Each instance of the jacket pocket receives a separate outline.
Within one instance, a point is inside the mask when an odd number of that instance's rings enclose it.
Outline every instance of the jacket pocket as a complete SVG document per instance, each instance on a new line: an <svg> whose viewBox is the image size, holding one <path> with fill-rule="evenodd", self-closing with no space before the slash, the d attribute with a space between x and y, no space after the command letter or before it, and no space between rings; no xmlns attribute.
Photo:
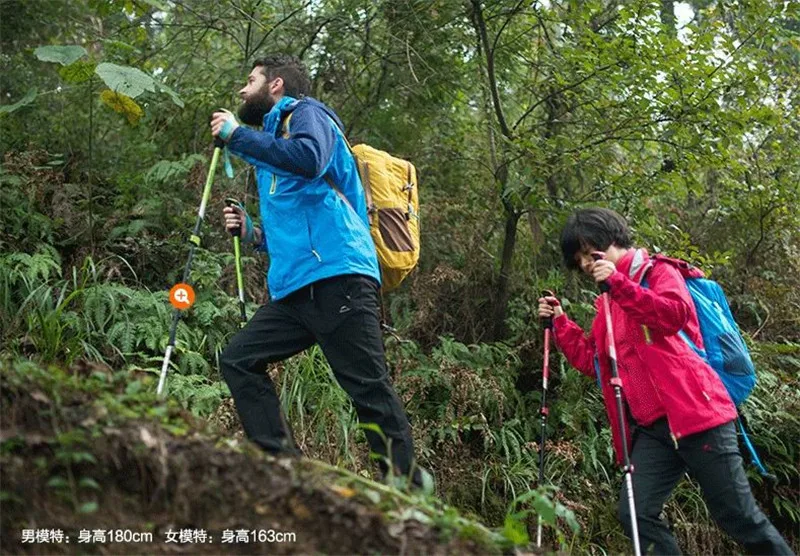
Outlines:
<svg viewBox="0 0 800 556"><path fill-rule="evenodd" d="M264 229L270 260L268 276L270 292L282 292L284 288L296 281L298 257L303 256L306 261L313 256L311 250L308 220L304 211L292 209L288 210L271 202L265 207L264 218Z"/></svg>

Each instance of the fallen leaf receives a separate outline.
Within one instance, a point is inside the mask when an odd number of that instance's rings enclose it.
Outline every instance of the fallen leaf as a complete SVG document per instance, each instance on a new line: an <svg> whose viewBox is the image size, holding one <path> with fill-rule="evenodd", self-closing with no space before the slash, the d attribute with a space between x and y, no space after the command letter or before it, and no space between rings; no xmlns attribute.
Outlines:
<svg viewBox="0 0 800 556"><path fill-rule="evenodd" d="M296 497L292 497L289 501L289 505L292 512L295 516L302 520L310 519L312 515L310 510L298 499Z"/></svg>
<svg viewBox="0 0 800 556"><path fill-rule="evenodd" d="M336 493L345 498L349 498L353 497L356 493L356 491L350 488L338 485L332 485L330 488Z"/></svg>

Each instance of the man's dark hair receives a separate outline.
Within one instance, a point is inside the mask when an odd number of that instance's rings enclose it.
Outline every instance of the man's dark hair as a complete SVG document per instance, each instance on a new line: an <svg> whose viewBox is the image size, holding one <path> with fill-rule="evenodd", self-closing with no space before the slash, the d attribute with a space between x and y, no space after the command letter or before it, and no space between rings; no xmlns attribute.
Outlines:
<svg viewBox="0 0 800 556"><path fill-rule="evenodd" d="M305 66L299 58L295 56L284 54L270 54L254 60L251 70L259 66L269 82L279 77L283 79L284 85L284 94L291 97L300 98L310 94L311 86L311 82Z"/></svg>
<svg viewBox="0 0 800 556"><path fill-rule="evenodd" d="M601 208L589 208L579 210L570 215L561 233L561 247L564 261L568 269L575 270L580 268L574 256L585 248L604 251L614 244L621 248L628 248L632 246L630 234L626 221L621 215L609 209Z"/></svg>

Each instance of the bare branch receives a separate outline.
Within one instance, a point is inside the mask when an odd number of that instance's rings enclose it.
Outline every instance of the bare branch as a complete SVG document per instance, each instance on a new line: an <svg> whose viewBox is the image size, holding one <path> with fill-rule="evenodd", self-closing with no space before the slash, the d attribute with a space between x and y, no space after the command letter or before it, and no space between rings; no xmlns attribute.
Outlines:
<svg viewBox="0 0 800 556"><path fill-rule="evenodd" d="M489 40L481 5L481 0L471 0L472 10L472 19L480 40L484 53L487 64L487 72L492 100L495 112L502 134L509 139L513 137L512 133L507 124L500 101L495 72L494 61L494 53L489 46Z"/></svg>
<svg viewBox="0 0 800 556"><path fill-rule="evenodd" d="M579 86L598 75L598 74L619 64L619 62L613 62L595 70L591 73L575 82L556 90L541 98L524 112L513 126L514 130L540 105L563 93Z"/></svg>
<svg viewBox="0 0 800 556"><path fill-rule="evenodd" d="M499 40L505 29L510 23L522 6L525 0L520 0L515 7L510 10L507 14L507 18L497 32L493 41L492 48L492 53L496 50Z"/></svg>
<svg viewBox="0 0 800 556"><path fill-rule="evenodd" d="M280 28L283 24L290 20L299 13L304 11L311 3L310 0L305 3L282 18L266 32L259 42L252 50L253 53L259 50L270 36L274 32Z"/></svg>

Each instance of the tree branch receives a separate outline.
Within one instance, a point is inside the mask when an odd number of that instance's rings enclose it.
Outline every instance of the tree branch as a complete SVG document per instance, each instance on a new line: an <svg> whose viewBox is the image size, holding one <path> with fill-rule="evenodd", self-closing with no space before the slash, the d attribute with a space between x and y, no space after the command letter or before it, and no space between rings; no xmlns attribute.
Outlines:
<svg viewBox="0 0 800 556"><path fill-rule="evenodd" d="M281 19L273 26L267 31L256 46L252 49L252 53L258 51L263 45L272 33L278 29L285 23L291 19L297 14L301 12L307 8L310 4L310 2L306 2L301 6L288 14Z"/></svg>
<svg viewBox="0 0 800 556"><path fill-rule="evenodd" d="M619 64L620 62L616 61L612 63L597 69L583 78L575 82L565 86L560 89L551 92L547 95L541 98L524 112L513 126L514 130L538 107L554 97L577 87L596 76L596 75Z"/></svg>
<svg viewBox="0 0 800 556"><path fill-rule="evenodd" d="M502 133L507 139L512 139L512 132L509 128L506 121L500 101L495 72L494 61L494 53L489 46L489 40L481 6L481 0L471 0L472 10L472 20L478 34L483 49L487 64L487 73L494 110Z"/></svg>

